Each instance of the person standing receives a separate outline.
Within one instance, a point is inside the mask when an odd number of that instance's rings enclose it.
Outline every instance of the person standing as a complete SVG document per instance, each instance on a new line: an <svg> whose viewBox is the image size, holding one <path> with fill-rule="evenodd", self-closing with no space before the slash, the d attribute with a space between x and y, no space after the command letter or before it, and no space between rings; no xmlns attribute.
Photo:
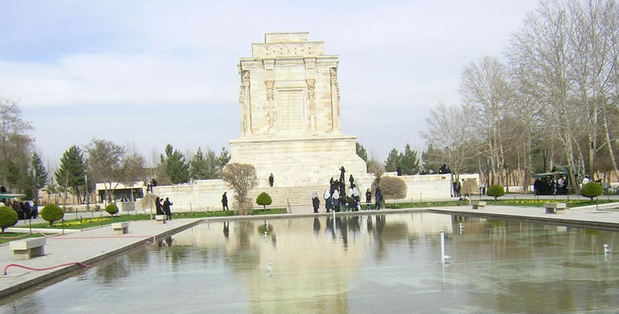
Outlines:
<svg viewBox="0 0 619 314"><path fill-rule="evenodd" d="M314 213L318 213L319 205L320 207L320 202L319 197L317 192L314 192L312 196L312 203L313 205Z"/></svg>
<svg viewBox="0 0 619 314"><path fill-rule="evenodd" d="M30 219L32 216L31 209L32 209L30 205L29 201L26 201L22 203L22 210L24 214L24 219Z"/></svg>
<svg viewBox="0 0 619 314"><path fill-rule="evenodd" d="M323 197L325 201L325 208L327 213L329 213L331 208L331 194L329 189L327 189L324 193Z"/></svg>
<svg viewBox="0 0 619 314"><path fill-rule="evenodd" d="M359 193L357 188L353 183L350 188L350 193L352 201L352 202L351 206L352 210L357 211L359 210L359 204L360 200Z"/></svg>
<svg viewBox="0 0 619 314"><path fill-rule="evenodd" d="M366 203L371 204L371 200L372 194L370 189L368 188L365 194L366 198Z"/></svg>
<svg viewBox="0 0 619 314"><path fill-rule="evenodd" d="M167 220L171 220L172 218L171 207L173 204L169 199L167 196L163 204L163 209Z"/></svg>
<svg viewBox="0 0 619 314"><path fill-rule="evenodd" d="M338 189L335 189L331 197L332 198L333 210L337 212L341 211L340 210L340 203L339 199L340 195Z"/></svg>
<svg viewBox="0 0 619 314"><path fill-rule="evenodd" d="M380 209L382 206L382 192L379 187L377 187L375 193L375 200L376 204L375 206L376 210L380 210Z"/></svg>
<svg viewBox="0 0 619 314"><path fill-rule="evenodd" d="M224 211L229 210L228 203L227 192L224 192L222 196L222 201L221 199L223 210Z"/></svg>
<svg viewBox="0 0 619 314"><path fill-rule="evenodd" d="M155 201L156 215L163 215L161 200L159 197L156 197Z"/></svg>
<svg viewBox="0 0 619 314"><path fill-rule="evenodd" d="M38 217L38 206L37 202L33 202L32 209L32 218L35 219Z"/></svg>

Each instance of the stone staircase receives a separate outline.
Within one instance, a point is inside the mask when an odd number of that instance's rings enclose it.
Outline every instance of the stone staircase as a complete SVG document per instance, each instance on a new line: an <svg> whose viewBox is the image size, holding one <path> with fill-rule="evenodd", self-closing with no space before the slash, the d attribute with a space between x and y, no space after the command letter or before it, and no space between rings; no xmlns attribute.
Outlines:
<svg viewBox="0 0 619 314"><path fill-rule="evenodd" d="M251 191L248 196L254 204L257 197L260 193L265 192L271 196L273 202L269 207L305 206L311 206L312 202L311 198L314 191L317 192L321 200L321 204L323 201L322 196L324 192L328 187L328 185L320 185L316 186L292 187L277 187L257 188Z"/></svg>

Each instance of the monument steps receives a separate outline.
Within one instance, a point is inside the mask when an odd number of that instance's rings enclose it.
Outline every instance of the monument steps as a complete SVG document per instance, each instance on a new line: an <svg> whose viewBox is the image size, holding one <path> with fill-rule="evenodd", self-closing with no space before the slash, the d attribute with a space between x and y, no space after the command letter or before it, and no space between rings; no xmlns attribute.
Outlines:
<svg viewBox="0 0 619 314"><path fill-rule="evenodd" d="M275 207L300 206L311 206L312 202L312 195L315 191L321 199L321 203L323 202L322 195L328 187L328 183L327 185L306 186L292 187L262 187L254 189L249 193L248 197L255 203L256 198L260 193L265 192L269 194L273 202L270 206Z"/></svg>

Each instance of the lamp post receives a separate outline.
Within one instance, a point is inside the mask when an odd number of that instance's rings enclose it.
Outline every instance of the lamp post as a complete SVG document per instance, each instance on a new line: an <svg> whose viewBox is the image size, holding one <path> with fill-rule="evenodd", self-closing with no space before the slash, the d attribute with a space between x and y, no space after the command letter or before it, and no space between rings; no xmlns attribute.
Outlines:
<svg viewBox="0 0 619 314"><path fill-rule="evenodd" d="M87 207L87 211L90 211L89 203L90 195L88 181L87 174L84 175L85 179L85 187L86 197ZM91 215L92 216L93 216L92 212Z"/></svg>

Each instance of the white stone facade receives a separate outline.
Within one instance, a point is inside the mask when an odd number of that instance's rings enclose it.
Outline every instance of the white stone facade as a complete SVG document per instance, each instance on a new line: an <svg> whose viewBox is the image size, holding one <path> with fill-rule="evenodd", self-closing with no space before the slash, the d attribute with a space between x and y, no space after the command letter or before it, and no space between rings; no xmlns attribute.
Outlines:
<svg viewBox="0 0 619 314"><path fill-rule="evenodd" d="M272 173L277 187L317 186L327 184L331 177L338 178L340 167L344 166L348 175L359 177L366 176L366 163L357 156L355 148L356 137L342 135L340 129L340 97L337 77L338 57L324 54L324 43L320 41L308 41L309 33L266 33L264 43L252 43L252 57L242 58L238 66L240 76L241 138L231 141L231 163L254 164L261 187L268 186L268 178Z"/></svg>
<svg viewBox="0 0 619 314"><path fill-rule="evenodd" d="M323 54L324 43L319 41L307 41L308 33L266 33L265 42L252 44L252 57L241 59L238 67L241 80L239 98L241 109L241 138L261 138L302 137L340 134L340 100L337 76L338 57Z"/></svg>

